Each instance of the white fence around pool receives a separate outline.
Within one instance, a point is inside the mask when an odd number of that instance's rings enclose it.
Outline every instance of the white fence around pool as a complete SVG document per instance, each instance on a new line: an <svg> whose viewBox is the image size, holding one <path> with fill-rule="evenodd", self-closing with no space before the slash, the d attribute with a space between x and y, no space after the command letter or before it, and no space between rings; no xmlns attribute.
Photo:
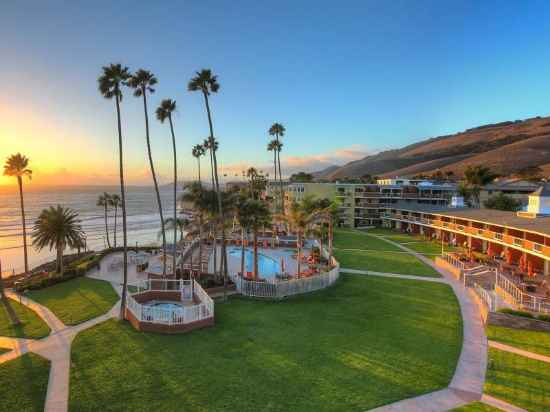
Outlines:
<svg viewBox="0 0 550 412"><path fill-rule="evenodd" d="M204 290L199 283L193 280L194 290L195 295L201 303L169 309L138 303L133 296L129 294L127 298L127 309L130 310L138 321L169 325L177 325L186 324L210 318L214 316L214 303L212 299ZM179 292L181 297L182 302L191 300L192 287L191 281L187 280L147 280L140 282L138 287L139 293L147 291Z"/></svg>
<svg viewBox="0 0 550 412"><path fill-rule="evenodd" d="M236 286L236 290L243 295L252 297L278 299L290 296L307 293L323 289L332 285L338 280L340 271L340 265L333 256L330 263L333 268L328 271L318 275L288 280L279 280L272 282L260 282L245 279L237 274L231 276ZM323 247L322 253L326 257L330 256L328 251Z"/></svg>
<svg viewBox="0 0 550 412"><path fill-rule="evenodd" d="M280 281L273 283L261 282L246 280L239 276L234 279L237 291L246 296L269 298L281 298L311 292L325 288L335 283L339 276L339 268L338 266L325 273L305 278L294 279L286 281Z"/></svg>

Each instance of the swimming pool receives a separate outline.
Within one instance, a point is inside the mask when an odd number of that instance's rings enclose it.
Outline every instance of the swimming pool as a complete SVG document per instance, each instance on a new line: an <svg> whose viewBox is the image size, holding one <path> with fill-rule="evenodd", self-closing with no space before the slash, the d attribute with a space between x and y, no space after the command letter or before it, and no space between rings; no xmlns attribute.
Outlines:
<svg viewBox="0 0 550 412"><path fill-rule="evenodd" d="M182 310L183 306L180 304L175 302L159 301L152 301L146 304L146 306L153 308L158 308L166 310L174 310L172 311L178 310Z"/></svg>
<svg viewBox="0 0 550 412"><path fill-rule="evenodd" d="M258 253L258 265L259 277L264 279L269 278L273 278L277 274L281 274L281 268L279 262L273 258L261 253ZM253 272L253 251L250 249L245 249L245 272ZM228 254L230 257L237 258L240 262L241 254L241 248L233 248L228 248Z"/></svg>

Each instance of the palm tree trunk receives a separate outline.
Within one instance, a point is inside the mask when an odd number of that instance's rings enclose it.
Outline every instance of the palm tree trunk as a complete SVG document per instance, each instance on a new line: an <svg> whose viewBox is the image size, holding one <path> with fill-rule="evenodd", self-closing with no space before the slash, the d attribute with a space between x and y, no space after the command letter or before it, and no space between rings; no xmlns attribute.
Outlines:
<svg viewBox="0 0 550 412"><path fill-rule="evenodd" d="M245 276L244 270L245 268L245 254L244 239L245 239L244 232L245 234L244 228L241 228L241 276Z"/></svg>
<svg viewBox="0 0 550 412"><path fill-rule="evenodd" d="M255 227L253 230L253 245L254 245L253 249L254 253L253 257L254 269L253 268L254 276L254 280L258 280L259 279L258 266L258 259L257 230Z"/></svg>
<svg viewBox="0 0 550 412"><path fill-rule="evenodd" d="M297 277L300 277L301 271L301 231L298 231L297 248L298 248L297 257Z"/></svg>
<svg viewBox="0 0 550 412"><path fill-rule="evenodd" d="M223 275L224 279L224 302L227 298L226 294L227 286L227 260L225 238L225 229L223 225L224 217L221 194L219 186L219 181L217 169L217 161L216 154L212 147L212 153L214 170L215 184L215 188L217 195L218 210L219 214L219 219L221 223L222 237L222 243L221 248L222 258L224 262L224 271ZM210 133L213 140L214 138L213 126L210 109L208 99L206 92L203 92L208 117Z"/></svg>
<svg viewBox="0 0 550 412"><path fill-rule="evenodd" d="M17 176L19 191L20 201L20 205L22 221L23 234L24 252L24 262L25 274L29 273L28 264L28 254L27 239L25 215L24 201L22 183L22 176Z"/></svg>
<svg viewBox="0 0 550 412"><path fill-rule="evenodd" d="M110 250L111 246L109 236L107 211L107 200L105 200L104 209L104 218L106 234L107 245Z"/></svg>
<svg viewBox="0 0 550 412"><path fill-rule="evenodd" d="M117 215L118 207L119 206L115 205L114 226L114 231L113 235L114 239L114 248L118 247L117 246Z"/></svg>
<svg viewBox="0 0 550 412"><path fill-rule="evenodd" d="M277 158L278 162L279 178L280 185L281 205L281 212L284 217L285 212L284 207L284 195L282 177L282 173L280 159L280 151L281 150L277 149ZM277 132L276 137L277 142L279 145L279 135Z"/></svg>
<svg viewBox="0 0 550 412"><path fill-rule="evenodd" d="M200 157L201 156L197 157L198 167L198 179L200 185L201 183L201 172L200 161Z"/></svg>
<svg viewBox="0 0 550 412"><path fill-rule="evenodd" d="M10 319L10 323L15 326L20 324L21 323L16 313L11 305L9 301L9 298L6 297L4 291L4 286L2 276L2 269L1 260L0 262L0 301L2 301L5 307L7 312Z"/></svg>
<svg viewBox="0 0 550 412"><path fill-rule="evenodd" d="M174 184L173 188L174 202L174 211L173 215L174 223L174 240L173 255L172 264L174 275L176 271L176 255L177 233L177 160L176 143L171 114L168 115L171 132L173 147L174 174Z"/></svg>
<svg viewBox="0 0 550 412"><path fill-rule="evenodd" d="M123 232L123 284L121 300L120 312L119 316L120 320L124 319L127 296L128 273L127 250L127 217L126 213L125 190L123 160L123 147L121 125L120 102L118 86L115 90L117 118L119 152L119 175L120 181L121 201Z"/></svg>
<svg viewBox="0 0 550 412"><path fill-rule="evenodd" d="M63 269L64 271L63 264L63 249L64 249L62 244L58 243L56 247L57 253L57 269L59 274L62 275L63 275Z"/></svg>
<svg viewBox="0 0 550 412"><path fill-rule="evenodd" d="M159 212L161 223L162 240L163 260L163 276L166 277L166 237L163 214L162 206L159 189L158 183L153 162L150 143L149 128L146 93L146 89L142 89L143 96L144 110L145 119L146 139L148 154L149 162L154 184Z"/></svg>
<svg viewBox="0 0 550 412"><path fill-rule="evenodd" d="M329 244L329 266L331 263L333 251L333 227L332 216L329 222L329 236L328 240Z"/></svg>
<svg viewBox="0 0 550 412"><path fill-rule="evenodd" d="M200 212L199 219L199 274L202 274L203 268L202 260L203 242L203 219L202 212Z"/></svg>

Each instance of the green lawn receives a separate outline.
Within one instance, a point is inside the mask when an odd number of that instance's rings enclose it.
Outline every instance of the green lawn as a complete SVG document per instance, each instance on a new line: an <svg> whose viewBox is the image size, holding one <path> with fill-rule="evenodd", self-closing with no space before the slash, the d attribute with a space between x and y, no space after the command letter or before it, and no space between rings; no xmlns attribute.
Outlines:
<svg viewBox="0 0 550 412"><path fill-rule="evenodd" d="M340 249L367 249L374 250L395 251L399 251L399 248L387 242L368 235L361 231L350 229L336 229L334 235L334 247Z"/></svg>
<svg viewBox="0 0 550 412"><path fill-rule="evenodd" d="M550 410L550 390L548 390L550 379L550 367L548 363L541 362L503 351L493 349L489 349L489 361L484 392L490 395L508 402L512 404L533 412L541 412Z"/></svg>
<svg viewBox="0 0 550 412"><path fill-rule="evenodd" d="M2 389L2 394L0 402L0 411L12 412L15 411L43 411L47 388L49 375L49 361L33 353L28 353L20 357L0 365L0 386Z"/></svg>
<svg viewBox="0 0 550 412"><path fill-rule="evenodd" d="M3 302L0 301L0 336L38 339L49 335L50 329L44 321L33 311L15 301L10 299L9 302L20 320L21 324L17 326L12 325L5 306Z"/></svg>
<svg viewBox="0 0 550 412"><path fill-rule="evenodd" d="M550 356L550 333L548 332L524 330L497 326L489 326L487 329L487 338L511 346L543 355Z"/></svg>
<svg viewBox="0 0 550 412"><path fill-rule="evenodd" d="M74 325L106 313L118 300L118 296L110 283L85 277L81 277L43 289L29 292L28 296L32 299L38 302L52 310L58 318L68 325Z"/></svg>
<svg viewBox="0 0 550 412"><path fill-rule="evenodd" d="M457 408L451 410L450 412L499 412L502 410L480 402L474 402L467 405Z"/></svg>
<svg viewBox="0 0 550 412"><path fill-rule="evenodd" d="M440 274L434 269L424 263L414 256L405 253L366 251L351 251L335 250L334 255L339 262L342 268L366 270L410 275L414 275L432 277L440 277Z"/></svg>
<svg viewBox="0 0 550 412"><path fill-rule="evenodd" d="M462 328L458 305L451 289L447 285L398 279L355 276L344 276L337 284L326 290L278 302L257 301L236 297L230 298L229 303L216 305L216 326L182 335L164 335L140 333L127 324L111 320L84 331L76 337L72 347L70 409L79 411L108 410L270 411L362 411L384 404L446 387L452 378L461 347Z"/></svg>

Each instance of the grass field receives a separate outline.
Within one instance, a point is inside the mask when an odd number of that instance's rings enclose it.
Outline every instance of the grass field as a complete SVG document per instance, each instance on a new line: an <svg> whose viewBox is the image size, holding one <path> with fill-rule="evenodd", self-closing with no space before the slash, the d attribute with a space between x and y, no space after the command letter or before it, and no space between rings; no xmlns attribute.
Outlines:
<svg viewBox="0 0 550 412"><path fill-rule="evenodd" d="M72 347L70 410L113 410L280 411L362 411L387 403L446 387L452 378L461 347L462 328L458 305L451 289L446 285L408 280L344 275L336 285L323 291L278 302L257 301L234 297L228 303L216 305L216 325L210 328L174 336L139 333L127 324L111 320L87 330L77 336Z"/></svg>
<svg viewBox="0 0 550 412"><path fill-rule="evenodd" d="M484 392L495 397L503 400L532 412L542 412L550 410L550 391L548 390L550 379L550 368L548 364L543 362L534 360L510 353L494 349L489 349L489 360L485 385Z"/></svg>
<svg viewBox="0 0 550 412"><path fill-rule="evenodd" d="M473 403L466 405L462 407L456 408L450 411L451 412L499 412L502 410L480 402L473 402Z"/></svg>
<svg viewBox="0 0 550 412"><path fill-rule="evenodd" d="M550 356L550 333L539 331L533 331L495 326L489 326L487 329L487 337L492 340L518 348L543 355Z"/></svg>
<svg viewBox="0 0 550 412"><path fill-rule="evenodd" d="M0 386L2 389L2 393L0 401L0 411L4 412L25 411L30 411L43 412L49 375L49 361L35 354L29 353L18 358L0 365Z"/></svg>
<svg viewBox="0 0 550 412"><path fill-rule="evenodd" d="M357 230L349 229L336 229L334 235L334 247L340 249L362 249L388 251L399 251L399 248L389 243L371 236L369 236L364 233Z"/></svg>
<svg viewBox="0 0 550 412"><path fill-rule="evenodd" d="M440 275L436 270L422 262L414 256L406 253L366 251L349 251L335 250L334 254L336 258L340 263L342 268L356 269L373 271L432 277L440 277Z"/></svg>
<svg viewBox="0 0 550 412"><path fill-rule="evenodd" d="M12 325L4 304L4 303L0 301L0 336L37 339L49 335L50 329L44 321L33 311L15 301L10 299L10 303L17 315L21 323L20 325L16 326Z"/></svg>
<svg viewBox="0 0 550 412"><path fill-rule="evenodd" d="M118 296L114 289L108 282L83 277L79 277L44 289L29 292L28 296L37 302L47 307L62 321L68 325L74 325L106 313L118 300Z"/></svg>

